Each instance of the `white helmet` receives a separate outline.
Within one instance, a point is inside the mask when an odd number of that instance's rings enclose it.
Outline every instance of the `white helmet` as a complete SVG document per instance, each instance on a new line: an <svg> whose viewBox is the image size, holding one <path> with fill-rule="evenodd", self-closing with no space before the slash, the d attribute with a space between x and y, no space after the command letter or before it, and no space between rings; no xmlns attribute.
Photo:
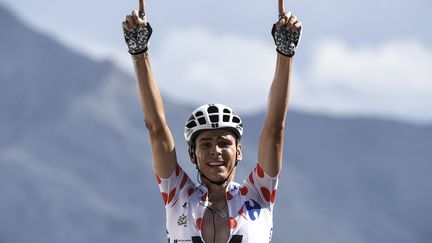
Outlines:
<svg viewBox="0 0 432 243"><path fill-rule="evenodd" d="M243 133L243 127L242 122L239 116L234 112L232 108L222 104L207 104L197 108L197 109L193 111L186 123L184 131L184 137L188 144L192 144L193 140L199 131L213 129L227 128L232 130L236 135L239 140Z"/></svg>

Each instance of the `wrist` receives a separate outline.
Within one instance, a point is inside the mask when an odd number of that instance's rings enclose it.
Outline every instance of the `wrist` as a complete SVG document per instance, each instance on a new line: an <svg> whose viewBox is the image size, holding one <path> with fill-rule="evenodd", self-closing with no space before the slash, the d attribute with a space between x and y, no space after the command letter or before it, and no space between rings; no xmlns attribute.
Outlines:
<svg viewBox="0 0 432 243"><path fill-rule="evenodd" d="M278 53L277 56L277 66L280 67L288 67L292 65L293 61L293 59L295 58L291 57Z"/></svg>
<svg viewBox="0 0 432 243"><path fill-rule="evenodd" d="M131 54L131 55L133 62L135 62L144 61L148 59L149 55L147 51L144 52L139 54Z"/></svg>
<svg viewBox="0 0 432 243"><path fill-rule="evenodd" d="M277 52L277 58L281 60L288 61L292 61L290 60L294 59L294 55L291 56L287 55L286 55L278 51Z"/></svg>

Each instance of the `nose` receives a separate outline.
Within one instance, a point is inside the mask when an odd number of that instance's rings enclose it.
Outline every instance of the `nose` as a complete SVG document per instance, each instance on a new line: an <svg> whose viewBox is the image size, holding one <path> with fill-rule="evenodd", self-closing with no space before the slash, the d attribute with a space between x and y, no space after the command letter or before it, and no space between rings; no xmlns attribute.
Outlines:
<svg viewBox="0 0 432 243"><path fill-rule="evenodd" d="M220 155L221 153L221 148L217 145L213 145L215 146L212 146L211 154L214 155Z"/></svg>

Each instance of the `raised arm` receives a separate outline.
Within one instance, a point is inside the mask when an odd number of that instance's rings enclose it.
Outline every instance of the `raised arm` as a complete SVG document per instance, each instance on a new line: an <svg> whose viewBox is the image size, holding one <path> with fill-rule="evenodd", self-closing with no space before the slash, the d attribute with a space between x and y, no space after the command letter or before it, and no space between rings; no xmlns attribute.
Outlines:
<svg viewBox="0 0 432 243"><path fill-rule="evenodd" d="M128 45L130 54L132 55L140 99L145 118L145 124L148 130L151 144L154 168L157 175L163 178L169 177L175 169L177 161L175 150L174 141L166 120L165 115L162 98L156 81L153 75L148 54L148 41L152 32L150 25L145 19L144 4L144 0L140 0L140 11L133 10L131 15L128 15L123 23L123 27L126 41Z"/></svg>
<svg viewBox="0 0 432 243"><path fill-rule="evenodd" d="M293 14L284 12L283 0L279 0L279 21L274 24L272 31L276 46L277 53L277 58L275 74L270 90L268 101L268 108L262 133L261 134L259 145L258 160L260 165L267 174L271 176L275 176L279 174L282 168L282 158L284 139L285 126L291 82L291 77L293 58L295 50L300 38L301 28L301 24Z"/></svg>

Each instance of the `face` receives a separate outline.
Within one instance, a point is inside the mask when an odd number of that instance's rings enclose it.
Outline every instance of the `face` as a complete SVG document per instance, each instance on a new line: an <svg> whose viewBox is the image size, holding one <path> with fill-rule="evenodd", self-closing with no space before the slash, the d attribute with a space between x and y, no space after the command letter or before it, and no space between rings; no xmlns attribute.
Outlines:
<svg viewBox="0 0 432 243"><path fill-rule="evenodd" d="M233 132L223 129L204 131L198 135L195 141L195 158L194 163L197 163L202 173L212 180L217 181L221 181L225 179L234 168L237 160L241 160L242 156L241 149L241 144L236 144L236 138ZM229 182L234 178L235 172L233 172L230 177Z"/></svg>

